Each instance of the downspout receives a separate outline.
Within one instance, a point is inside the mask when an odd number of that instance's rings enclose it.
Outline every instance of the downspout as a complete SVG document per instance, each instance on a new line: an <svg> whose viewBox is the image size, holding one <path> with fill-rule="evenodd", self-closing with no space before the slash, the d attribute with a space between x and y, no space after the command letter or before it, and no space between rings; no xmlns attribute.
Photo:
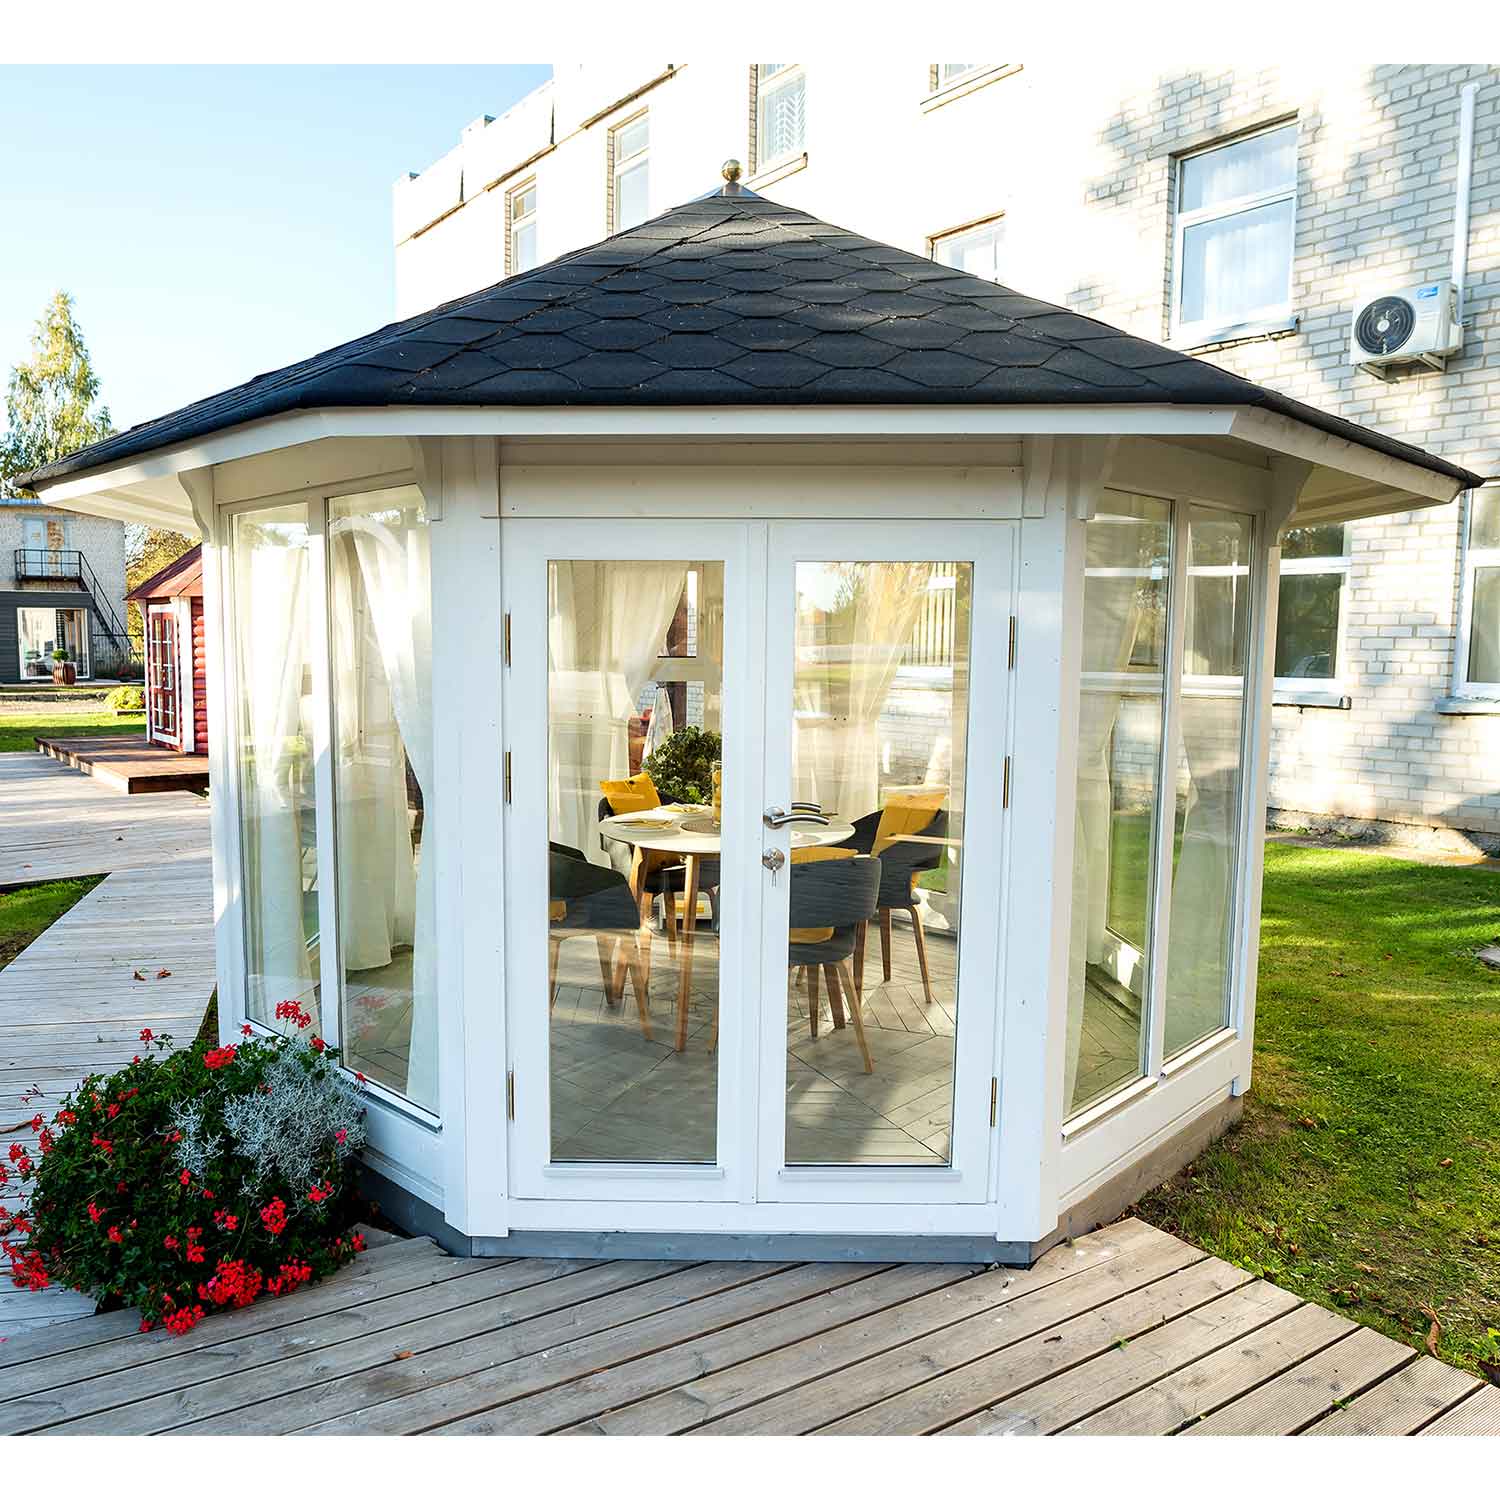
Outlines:
<svg viewBox="0 0 1500 1500"><path fill-rule="evenodd" d="M1455 288L1457 321L1462 327L1465 313L1465 290L1470 232L1470 204L1473 155L1475 104L1478 82L1468 82L1461 90L1453 249L1451 278Z"/></svg>

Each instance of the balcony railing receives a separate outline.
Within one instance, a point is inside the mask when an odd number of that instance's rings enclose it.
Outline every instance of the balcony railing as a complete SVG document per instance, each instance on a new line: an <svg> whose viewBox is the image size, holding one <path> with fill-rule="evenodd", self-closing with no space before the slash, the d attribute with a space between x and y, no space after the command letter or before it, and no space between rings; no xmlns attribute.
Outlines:
<svg viewBox="0 0 1500 1500"><path fill-rule="evenodd" d="M79 583L84 579L86 563L82 553L77 550L21 547L14 551L14 570L17 581L34 581L55 580Z"/></svg>
<svg viewBox="0 0 1500 1500"><path fill-rule="evenodd" d="M80 550L23 547L14 550L14 571L17 582L52 582L69 584L88 596L92 607L90 613L90 663L93 676L140 677L142 668L142 654L130 642L126 627L85 555Z"/></svg>

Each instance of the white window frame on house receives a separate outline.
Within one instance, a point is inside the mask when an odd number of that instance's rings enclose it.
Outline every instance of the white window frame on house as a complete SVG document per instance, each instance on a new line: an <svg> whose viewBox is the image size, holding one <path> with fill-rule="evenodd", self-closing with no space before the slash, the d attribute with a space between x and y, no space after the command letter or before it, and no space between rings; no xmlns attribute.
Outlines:
<svg viewBox="0 0 1500 1500"><path fill-rule="evenodd" d="M1474 510L1480 491L1470 491L1465 497L1460 559L1460 581L1453 675L1453 699L1472 700L1500 704L1500 683L1470 679L1469 662L1473 628L1476 574L1481 569L1500 569L1500 547L1477 547L1472 544ZM1486 503L1500 506L1500 486L1485 486Z"/></svg>
<svg viewBox="0 0 1500 1500"><path fill-rule="evenodd" d="M505 274L509 276L533 269L541 262L536 246L538 188L536 178L532 177L508 190L506 196ZM533 259L528 266L517 265L516 242L517 232L530 229L533 237ZM527 211L518 214L517 207L529 196L531 205Z"/></svg>
<svg viewBox="0 0 1500 1500"><path fill-rule="evenodd" d="M943 247L954 247L958 242L985 235L991 237L995 246L997 262L1004 247L1007 226L1006 215L1002 212L942 231L928 238L928 249L930 257L943 264L952 266L953 262L944 259L941 253ZM999 282L998 274L984 278Z"/></svg>
<svg viewBox="0 0 1500 1500"><path fill-rule="evenodd" d="M753 163L752 177L805 160L807 152L806 79L805 64L756 64L751 65L754 96L754 130L751 148ZM766 155L763 149L766 114L764 106L767 99L796 83L802 83L804 101L801 139L792 146L773 156ZM776 70L770 74L763 73L768 68Z"/></svg>
<svg viewBox="0 0 1500 1500"><path fill-rule="evenodd" d="M1328 677L1278 676L1274 678L1273 694L1275 703L1305 706L1346 706L1345 668L1347 664L1347 629L1349 557L1349 522L1343 525L1343 553L1282 559L1279 568L1279 579L1304 576L1337 576L1339 580L1338 608L1335 635L1335 660L1333 672ZM1273 658L1279 646L1280 624L1278 620L1278 640L1273 643Z"/></svg>
<svg viewBox="0 0 1500 1500"><path fill-rule="evenodd" d="M1296 249L1297 177L1295 161L1291 178L1273 189L1217 201L1197 209L1185 210L1180 207L1187 163L1262 136L1289 128L1296 132L1298 121L1291 117L1179 154L1174 162L1170 343L1190 348L1294 328L1296 323L1292 302L1292 276ZM1287 255L1286 296L1277 302L1245 310L1231 320L1206 319L1188 322L1182 318L1186 234L1196 227L1283 202L1291 203L1292 232Z"/></svg>
<svg viewBox="0 0 1500 1500"><path fill-rule="evenodd" d="M611 233L634 227L650 216L650 128L649 111L644 110L612 127L609 133L609 183L608 226ZM640 216L627 222L620 216L621 180L638 172L645 172L647 206ZM645 144L626 155L621 155L620 144L626 134L641 126L645 132Z"/></svg>

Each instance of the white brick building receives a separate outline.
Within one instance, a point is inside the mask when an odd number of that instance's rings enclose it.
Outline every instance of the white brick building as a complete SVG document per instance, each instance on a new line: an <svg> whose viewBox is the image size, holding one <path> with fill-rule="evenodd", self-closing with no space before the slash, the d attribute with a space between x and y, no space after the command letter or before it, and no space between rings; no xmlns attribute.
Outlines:
<svg viewBox="0 0 1500 1500"><path fill-rule="evenodd" d="M1483 66L1188 68L1152 75L1068 63L567 66L500 119L474 121L444 159L395 186L397 312L409 315L581 246L714 187L724 157L743 160L749 188L878 238L930 254L1141 335L1196 350L1242 375L1423 446L1483 474L1500 474L1500 69ZM1380 836L1500 847L1500 492L1461 505L1288 537L1284 550L1280 689L1273 736L1272 815L1292 824L1375 822ZM1445 368L1381 380L1348 360L1350 315L1369 295L1448 277L1453 258L1462 92L1475 84L1464 347Z"/></svg>

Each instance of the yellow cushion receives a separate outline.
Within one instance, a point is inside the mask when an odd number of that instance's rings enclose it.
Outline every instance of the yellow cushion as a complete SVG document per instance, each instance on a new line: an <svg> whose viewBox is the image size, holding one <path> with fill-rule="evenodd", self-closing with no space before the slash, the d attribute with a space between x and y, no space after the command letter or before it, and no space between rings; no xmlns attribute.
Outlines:
<svg viewBox="0 0 1500 1500"><path fill-rule="evenodd" d="M903 792L890 794L883 804L871 853L877 857L888 847L903 836L917 833L931 821L947 797L947 787L934 787L912 792Z"/></svg>
<svg viewBox="0 0 1500 1500"><path fill-rule="evenodd" d="M791 864L812 863L853 858L857 852L851 849L828 846L810 846L791 850ZM789 929L789 942L796 944L813 944L828 941L835 931L832 927L815 928Z"/></svg>
<svg viewBox="0 0 1500 1500"><path fill-rule="evenodd" d="M612 813L616 815L653 809L661 805L659 795L649 774L643 771L634 776L616 780L600 780L599 785L602 793L609 803Z"/></svg>
<svg viewBox="0 0 1500 1500"><path fill-rule="evenodd" d="M565 900L550 900L549 905L549 923L561 921L565 918L567 909Z"/></svg>

